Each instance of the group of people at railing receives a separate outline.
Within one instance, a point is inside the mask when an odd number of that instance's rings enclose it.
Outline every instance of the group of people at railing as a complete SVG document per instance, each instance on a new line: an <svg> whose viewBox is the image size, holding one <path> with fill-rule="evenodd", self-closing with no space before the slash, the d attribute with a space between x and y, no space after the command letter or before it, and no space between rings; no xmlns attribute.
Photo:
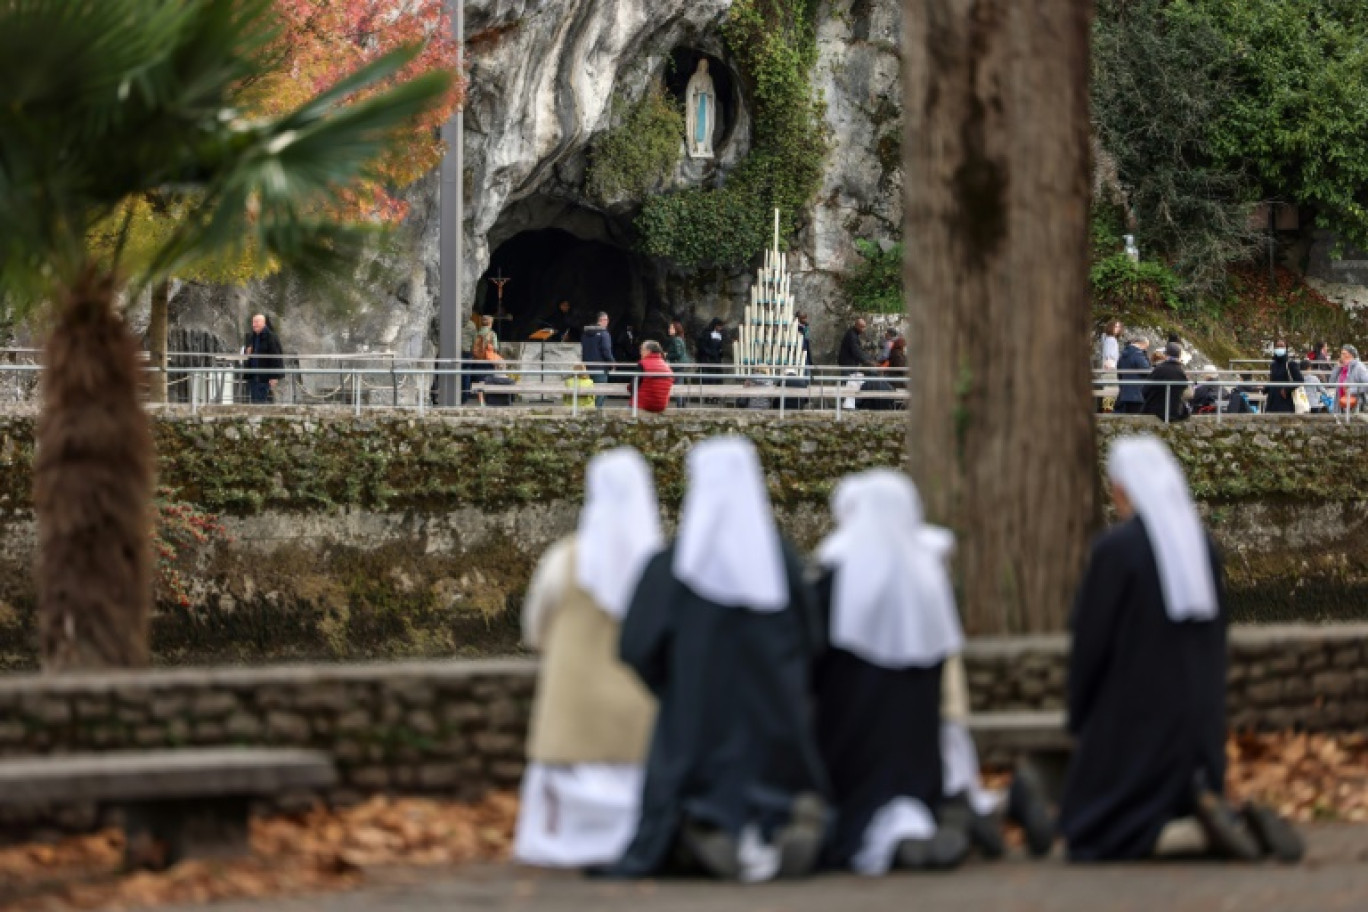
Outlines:
<svg viewBox="0 0 1368 912"><path fill-rule="evenodd" d="M1322 342L1302 358L1295 357L1284 339L1276 339L1265 380L1250 372L1240 373L1228 385L1215 365L1205 365L1199 373L1200 383L1194 384L1185 367L1190 360L1177 337L1171 335L1163 348L1151 355L1148 338L1139 333L1129 338L1124 349L1118 351L1122 328L1119 320L1108 325L1100 346L1101 377L1098 382L1114 384L1118 390L1110 411L1117 413L1150 415L1165 421L1181 421L1195 414L1248 414L1256 412L1294 414L1324 413L1346 414L1364 411L1368 406L1368 366L1359 360L1358 348L1349 343L1342 345L1335 360Z"/></svg>
<svg viewBox="0 0 1368 912"><path fill-rule="evenodd" d="M530 724L515 856L525 864L587 868L614 878L692 872L751 882L833 869L867 874L957 867L973 850L989 859L1004 854L1003 817L1023 825L1032 855L1046 855L1060 834L1075 861L1130 860L1178 853L1247 861L1268 853L1293 861L1302 851L1296 831L1265 806L1230 807L1224 802L1226 625L1221 563L1201 524L1179 464L1160 440L1134 436L1113 444L1108 470L1120 523L1097 540L1075 601L1066 703L1076 745L1055 820L1039 772L1021 764L1005 797L984 788L968 719L969 691L959 657L964 643L947 563L955 544L952 532L926 523L916 488L902 472L875 470L843 479L831 498L834 529L806 562L778 531L756 449L742 437L700 442L687 456L687 483L674 542L666 541L649 464L635 449L615 449L590 460L578 530L546 551L533 576L523 608L523 638L543 655Z"/></svg>

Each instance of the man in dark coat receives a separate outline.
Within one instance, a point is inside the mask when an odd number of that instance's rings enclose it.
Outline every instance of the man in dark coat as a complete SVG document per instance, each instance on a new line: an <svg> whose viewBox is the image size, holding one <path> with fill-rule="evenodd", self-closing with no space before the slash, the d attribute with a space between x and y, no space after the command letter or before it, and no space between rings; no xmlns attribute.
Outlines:
<svg viewBox="0 0 1368 912"><path fill-rule="evenodd" d="M1144 402L1144 388L1138 383L1126 383L1126 379L1141 380L1152 370L1147 353L1149 342L1144 336L1138 336L1129 340L1117 363L1118 376L1120 381L1119 392L1114 408L1114 413L1133 414L1141 413Z"/></svg>
<svg viewBox="0 0 1368 912"><path fill-rule="evenodd" d="M282 366L282 348L277 336L269 326L264 315L259 314L252 316L251 329L244 342L244 353L247 357L244 375L248 385L249 399L251 403L266 403L270 401L279 381L283 377Z"/></svg>
<svg viewBox="0 0 1368 912"><path fill-rule="evenodd" d="M1067 693L1069 730L1078 738L1061 806L1060 825L1073 861L1131 860L1165 852L1165 842L1182 821L1206 837L1198 851L1224 858L1257 858L1260 846L1220 798L1225 780L1226 617L1221 563L1200 522L1177 461L1159 439L1145 436L1121 439L1113 446L1108 469L1120 524L1097 539L1074 607ZM1262 824L1251 817L1250 830Z"/></svg>
<svg viewBox="0 0 1368 912"><path fill-rule="evenodd" d="M706 366L701 369L707 374L719 374L723 372L721 365L723 361L726 327L726 322L720 318L713 317L696 339L697 362ZM715 384L719 382L715 377L707 381Z"/></svg>
<svg viewBox="0 0 1368 912"><path fill-rule="evenodd" d="M872 360L865 352L861 344L861 337L867 327L865 319L857 319L843 337L838 352L837 362L840 367L855 368L873 365Z"/></svg>
<svg viewBox="0 0 1368 912"><path fill-rule="evenodd" d="M811 592L804 580L801 560L778 536L754 446L737 437L699 443L689 455L689 485L681 515L678 541L648 563L622 626L621 657L659 699L659 711L649 752L638 833L610 874L643 878L667 872L677 864L677 846L689 861L724 879L760 880L805 874L814 865L820 848L826 787L807 703L811 664L821 638ZM742 860L740 847L748 845L750 859Z"/></svg>
<svg viewBox="0 0 1368 912"><path fill-rule="evenodd" d="M551 339L563 343L570 342L579 330L580 325L568 300L563 300L558 303L557 308L545 322L545 326L552 331Z"/></svg>
<svg viewBox="0 0 1368 912"><path fill-rule="evenodd" d="M1142 413L1157 417L1162 421L1175 422L1189 418L1189 410L1184 400L1188 378L1180 362L1182 351L1179 343L1169 342L1165 348L1165 361L1156 366L1148 378L1152 384L1145 387Z"/></svg>
<svg viewBox="0 0 1368 912"><path fill-rule="evenodd" d="M811 343L809 317L805 312L800 312L795 315L801 338L803 361L803 367L809 373L814 363L811 351Z"/></svg>
<svg viewBox="0 0 1368 912"><path fill-rule="evenodd" d="M609 318L605 312L598 312L595 324L584 328L581 340L581 359L588 369L589 375L595 383L607 383L611 367L616 364L611 337L608 332ZM606 398L598 395L595 400L596 408L602 409Z"/></svg>

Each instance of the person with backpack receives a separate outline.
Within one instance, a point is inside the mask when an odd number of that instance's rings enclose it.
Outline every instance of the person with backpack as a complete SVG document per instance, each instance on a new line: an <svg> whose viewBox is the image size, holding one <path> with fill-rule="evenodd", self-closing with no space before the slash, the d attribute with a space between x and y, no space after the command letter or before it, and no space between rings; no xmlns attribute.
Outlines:
<svg viewBox="0 0 1368 912"><path fill-rule="evenodd" d="M495 361L502 360L499 350L500 344L497 334L493 328L493 316L485 315L480 318L480 328L477 332L472 342L472 356L475 361Z"/></svg>

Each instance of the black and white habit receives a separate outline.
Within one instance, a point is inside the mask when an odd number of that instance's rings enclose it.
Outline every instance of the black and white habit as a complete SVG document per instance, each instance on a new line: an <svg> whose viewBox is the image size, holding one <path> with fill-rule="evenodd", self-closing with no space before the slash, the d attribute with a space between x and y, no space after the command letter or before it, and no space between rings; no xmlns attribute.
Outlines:
<svg viewBox="0 0 1368 912"><path fill-rule="evenodd" d="M700 829L721 834L736 847L734 876L747 881L767 880L779 874L785 854L782 844L797 807L816 808L817 820L806 820L814 861L822 823L819 796L827 791L812 727L809 688L812 660L821 638L811 591L803 579L801 562L778 536L755 447L741 438L721 438L698 444L688 456L689 486L683 505L677 542L648 564L623 624L621 656L658 698L659 710L648 757L639 828L629 848L610 874L635 878L667 872Z"/></svg>
<svg viewBox="0 0 1368 912"><path fill-rule="evenodd" d="M870 875L881 875L899 863L899 847L908 841L925 842L937 833L933 814L942 796L941 689L943 662L960 651L964 642L945 560L954 543L950 531L923 524L921 502L910 478L892 470L875 470L844 479L831 499L836 529L819 547L816 558L826 572L816 588L827 615L830 648L820 658L815 675L819 745L831 779L836 815L824 858L826 864Z"/></svg>
<svg viewBox="0 0 1368 912"><path fill-rule="evenodd" d="M1157 438L1145 436L1121 439L1112 448L1108 475L1123 491L1136 513L1097 540L1074 607L1067 699L1070 731L1078 738L1061 805L1060 824L1072 861L1134 860L1151 855L1166 824L1194 814L1194 783L1200 775L1209 791L1220 795L1225 775L1226 619L1219 557L1203 529L1177 460Z"/></svg>

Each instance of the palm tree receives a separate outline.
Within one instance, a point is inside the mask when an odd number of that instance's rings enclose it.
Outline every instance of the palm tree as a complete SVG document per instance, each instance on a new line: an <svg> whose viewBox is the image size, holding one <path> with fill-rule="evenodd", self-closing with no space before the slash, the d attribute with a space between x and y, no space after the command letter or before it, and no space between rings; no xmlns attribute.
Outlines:
<svg viewBox="0 0 1368 912"><path fill-rule="evenodd" d="M15 301L51 304L56 314L45 356L44 399L34 471L34 506L39 530L36 578L43 666L52 669L134 666L147 662L152 569L150 538L154 461L151 427L139 403L140 369L135 341L116 308L121 295L135 295L189 263L245 251L289 265L307 276L322 276L354 254L369 232L328 221L328 205L336 190L364 173L399 124L435 103L451 83L451 74L432 73L355 103L350 98L401 69L419 49L406 49L372 63L283 118L248 122L233 107L234 90L258 71L272 34L271 0L0 0L0 293ZM195 202L146 263L130 266L122 254L133 201L162 193ZM113 219L125 232L107 249L90 244L91 230Z"/></svg>

